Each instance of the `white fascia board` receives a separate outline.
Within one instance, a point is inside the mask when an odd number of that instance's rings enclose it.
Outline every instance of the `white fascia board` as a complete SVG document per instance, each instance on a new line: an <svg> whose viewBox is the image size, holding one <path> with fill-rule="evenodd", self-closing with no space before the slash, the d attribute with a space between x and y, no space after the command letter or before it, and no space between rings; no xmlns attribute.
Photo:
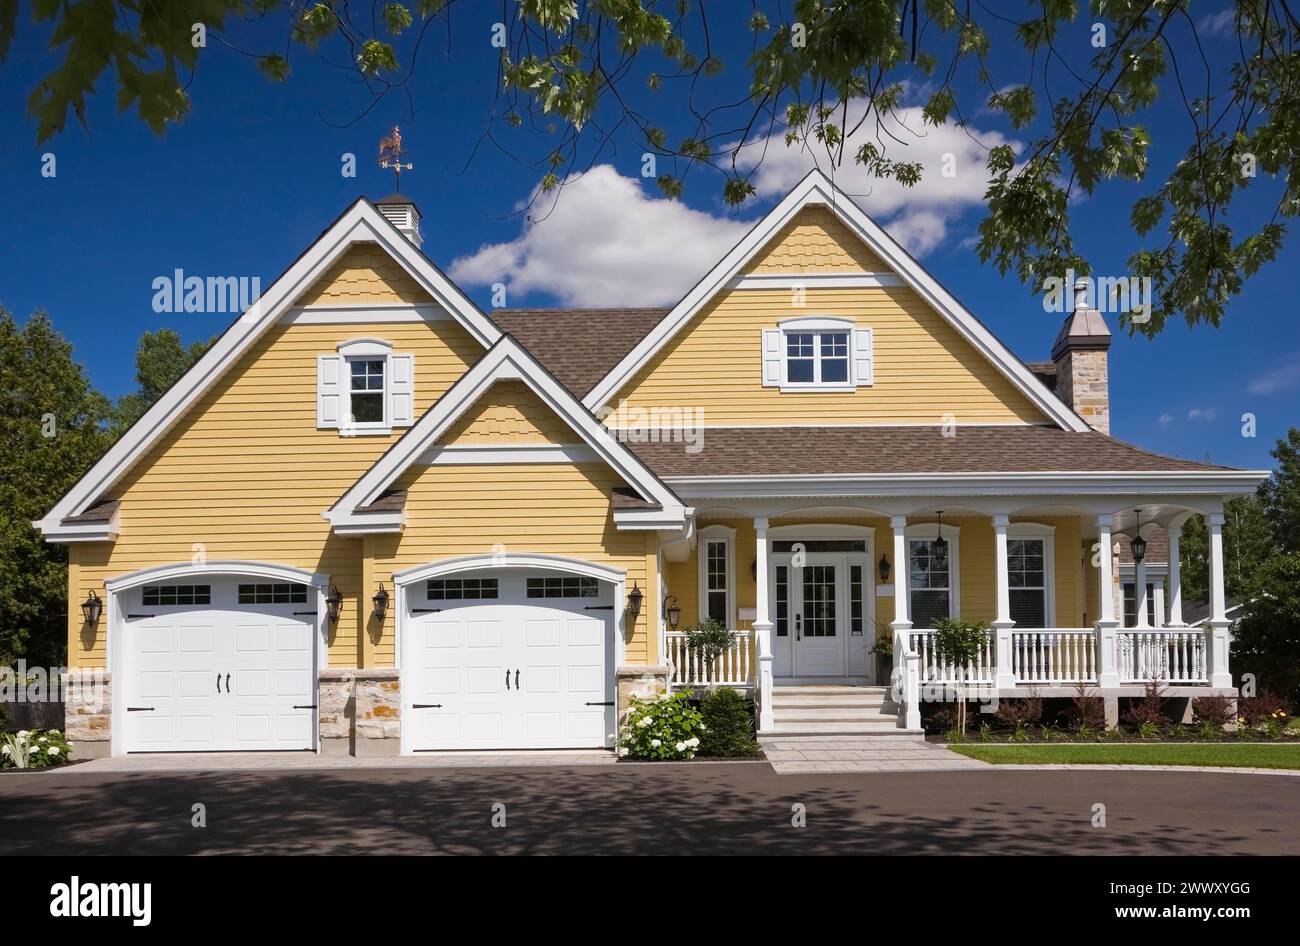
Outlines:
<svg viewBox="0 0 1300 946"><path fill-rule="evenodd" d="M339 509L321 514L323 518L330 522L334 532L343 534L401 533L404 525L404 515L403 511L389 510L374 512L344 512Z"/></svg>
<svg viewBox="0 0 1300 946"><path fill-rule="evenodd" d="M1091 429L1084 420L1039 382L1022 362L891 238L818 170L813 170L762 220L636 345L585 397L583 403L593 411L607 402L721 289L725 288L738 272L797 212L810 205L825 205L897 273L904 281L959 331L982 355L999 368L1030 401L1062 428L1081 432Z"/></svg>
<svg viewBox="0 0 1300 946"><path fill-rule="evenodd" d="M712 477L698 476L668 477L664 479L685 499L723 498L835 496L849 497L1074 495L1091 496L1141 494L1216 495L1252 493L1270 474L1266 471L1151 472L1101 472L890 474L847 476L832 474Z"/></svg>
<svg viewBox="0 0 1300 946"><path fill-rule="evenodd" d="M681 530L687 523L687 507L678 504L660 509L614 509L613 514L614 522L621 531L642 530Z"/></svg>
<svg viewBox="0 0 1300 946"><path fill-rule="evenodd" d="M224 374L306 289L355 243L374 242L390 252L444 308L456 315L469 332L487 347L502 334L466 297L365 199L355 202L216 341L208 351L173 385L53 507L38 527L48 535L64 519L84 511L107 490Z"/></svg>
<svg viewBox="0 0 1300 946"><path fill-rule="evenodd" d="M333 522L374 500L408 468L428 454L439 438L494 382L503 378L522 380L547 407L567 422L599 459L608 465L648 500L664 507L680 506L679 500L627 447L619 443L569 392L544 370L522 346L508 335L502 335L494 346L457 381L324 515Z"/></svg>
<svg viewBox="0 0 1300 946"><path fill-rule="evenodd" d="M318 325L437 322L452 319L451 315L439 305L419 303L367 303L363 304L338 304L299 306L291 308L280 317L280 325Z"/></svg>
<svg viewBox="0 0 1300 946"><path fill-rule="evenodd" d="M111 523L89 523L62 525L59 521L37 520L31 524L42 532L46 541L55 544L67 544L83 542L95 542L114 541L120 533L120 528L115 520Z"/></svg>

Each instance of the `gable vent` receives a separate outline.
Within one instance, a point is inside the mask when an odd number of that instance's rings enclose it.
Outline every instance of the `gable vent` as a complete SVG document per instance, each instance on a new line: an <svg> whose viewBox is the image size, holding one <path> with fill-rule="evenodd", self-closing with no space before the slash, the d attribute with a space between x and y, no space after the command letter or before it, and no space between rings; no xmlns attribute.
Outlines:
<svg viewBox="0 0 1300 946"><path fill-rule="evenodd" d="M400 194L394 194L376 202L375 206L385 217L417 247L422 245L422 237L419 227L421 215L414 203L408 198Z"/></svg>

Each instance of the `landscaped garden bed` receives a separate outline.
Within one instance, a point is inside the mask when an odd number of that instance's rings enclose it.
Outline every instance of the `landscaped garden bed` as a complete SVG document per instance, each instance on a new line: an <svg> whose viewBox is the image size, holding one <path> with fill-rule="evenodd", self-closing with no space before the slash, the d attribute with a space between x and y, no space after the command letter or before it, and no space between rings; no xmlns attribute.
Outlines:
<svg viewBox="0 0 1300 946"><path fill-rule="evenodd" d="M1047 765L1061 764L1078 765L1146 765L1245 768L1300 769L1300 739L1290 744L1228 743L1182 744L1159 743L1081 744L1001 744L979 745L966 743L950 746L954 751L971 758L997 765L1016 764Z"/></svg>
<svg viewBox="0 0 1300 946"><path fill-rule="evenodd" d="M1047 743L1122 744L1179 743L1241 744L1246 743L1289 743L1300 746L1300 726L1293 716L1288 701L1268 691L1235 702L1221 695L1193 698L1191 723L1175 722L1186 700L1168 698L1160 686L1151 684L1143 697L1121 699L1119 725L1107 727L1102 699L1083 690L1071 699L1045 699L1034 696L999 700L994 711L985 713L979 704L969 703L964 729L957 724L959 716L955 703L923 704L922 713L928 740L947 744Z"/></svg>
<svg viewBox="0 0 1300 946"><path fill-rule="evenodd" d="M0 771L11 772L42 770L69 764L74 747L58 729L45 730L21 730L15 733L0 733Z"/></svg>
<svg viewBox="0 0 1300 946"><path fill-rule="evenodd" d="M681 689L650 698L633 698L616 740L616 751L621 761L684 761L698 758L702 760L761 759L763 753L756 742L753 703L730 687L717 687L698 696L690 689Z"/></svg>

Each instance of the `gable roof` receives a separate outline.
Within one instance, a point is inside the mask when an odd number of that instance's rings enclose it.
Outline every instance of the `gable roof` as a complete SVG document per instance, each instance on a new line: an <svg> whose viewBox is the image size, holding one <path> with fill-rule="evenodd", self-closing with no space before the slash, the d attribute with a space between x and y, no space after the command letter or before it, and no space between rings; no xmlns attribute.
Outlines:
<svg viewBox="0 0 1300 946"><path fill-rule="evenodd" d="M56 531L62 521L85 512L90 506L105 499L105 493L197 402L320 276L356 243L376 243L393 257L439 305L446 309L486 349L502 335L497 326L369 201L361 197L345 210L214 343L207 352L130 427L96 464L91 467L35 526L48 535Z"/></svg>
<svg viewBox="0 0 1300 946"><path fill-rule="evenodd" d="M490 315L496 324L515 338L572 392L580 398L585 395L662 320L669 310L664 308L584 308L580 309L494 309Z"/></svg>
<svg viewBox="0 0 1300 946"><path fill-rule="evenodd" d="M817 169L812 171L689 291L640 342L589 391L582 402L593 411L609 401L621 389L724 288L765 245L806 206L824 205L914 290L958 331L975 349L1001 371L1021 393L1062 429L1084 432L1092 428L1052 392L1044 388L1027 367L890 236Z"/></svg>
<svg viewBox="0 0 1300 946"><path fill-rule="evenodd" d="M656 510L652 515L634 519L640 528L679 528L685 523L686 509L674 493L630 450L616 439L591 413L512 336L505 334L457 381L323 515L340 532L394 531L400 527L401 514L380 501L401 475L423 455L498 379L522 380L534 394L571 427L598 458L620 475L638 495Z"/></svg>

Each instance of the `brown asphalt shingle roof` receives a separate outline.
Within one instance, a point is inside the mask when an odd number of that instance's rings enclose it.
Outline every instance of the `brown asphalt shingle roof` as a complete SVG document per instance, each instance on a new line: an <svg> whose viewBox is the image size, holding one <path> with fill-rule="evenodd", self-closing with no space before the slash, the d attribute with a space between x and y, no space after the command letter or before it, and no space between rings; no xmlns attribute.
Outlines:
<svg viewBox="0 0 1300 946"><path fill-rule="evenodd" d="M617 309L509 309L491 310L490 316L498 326L517 340L578 398L585 396L670 310L661 308L621 308Z"/></svg>
<svg viewBox="0 0 1300 946"><path fill-rule="evenodd" d="M629 443L636 454L659 476L801 475L806 474L862 475L916 473L1207 471L1228 469L1155 454L1096 432L1073 432L1045 426L973 426L956 428L955 436L945 437L939 426L896 426L892 427L829 427L707 428L702 431L702 449L692 454L682 442Z"/></svg>

